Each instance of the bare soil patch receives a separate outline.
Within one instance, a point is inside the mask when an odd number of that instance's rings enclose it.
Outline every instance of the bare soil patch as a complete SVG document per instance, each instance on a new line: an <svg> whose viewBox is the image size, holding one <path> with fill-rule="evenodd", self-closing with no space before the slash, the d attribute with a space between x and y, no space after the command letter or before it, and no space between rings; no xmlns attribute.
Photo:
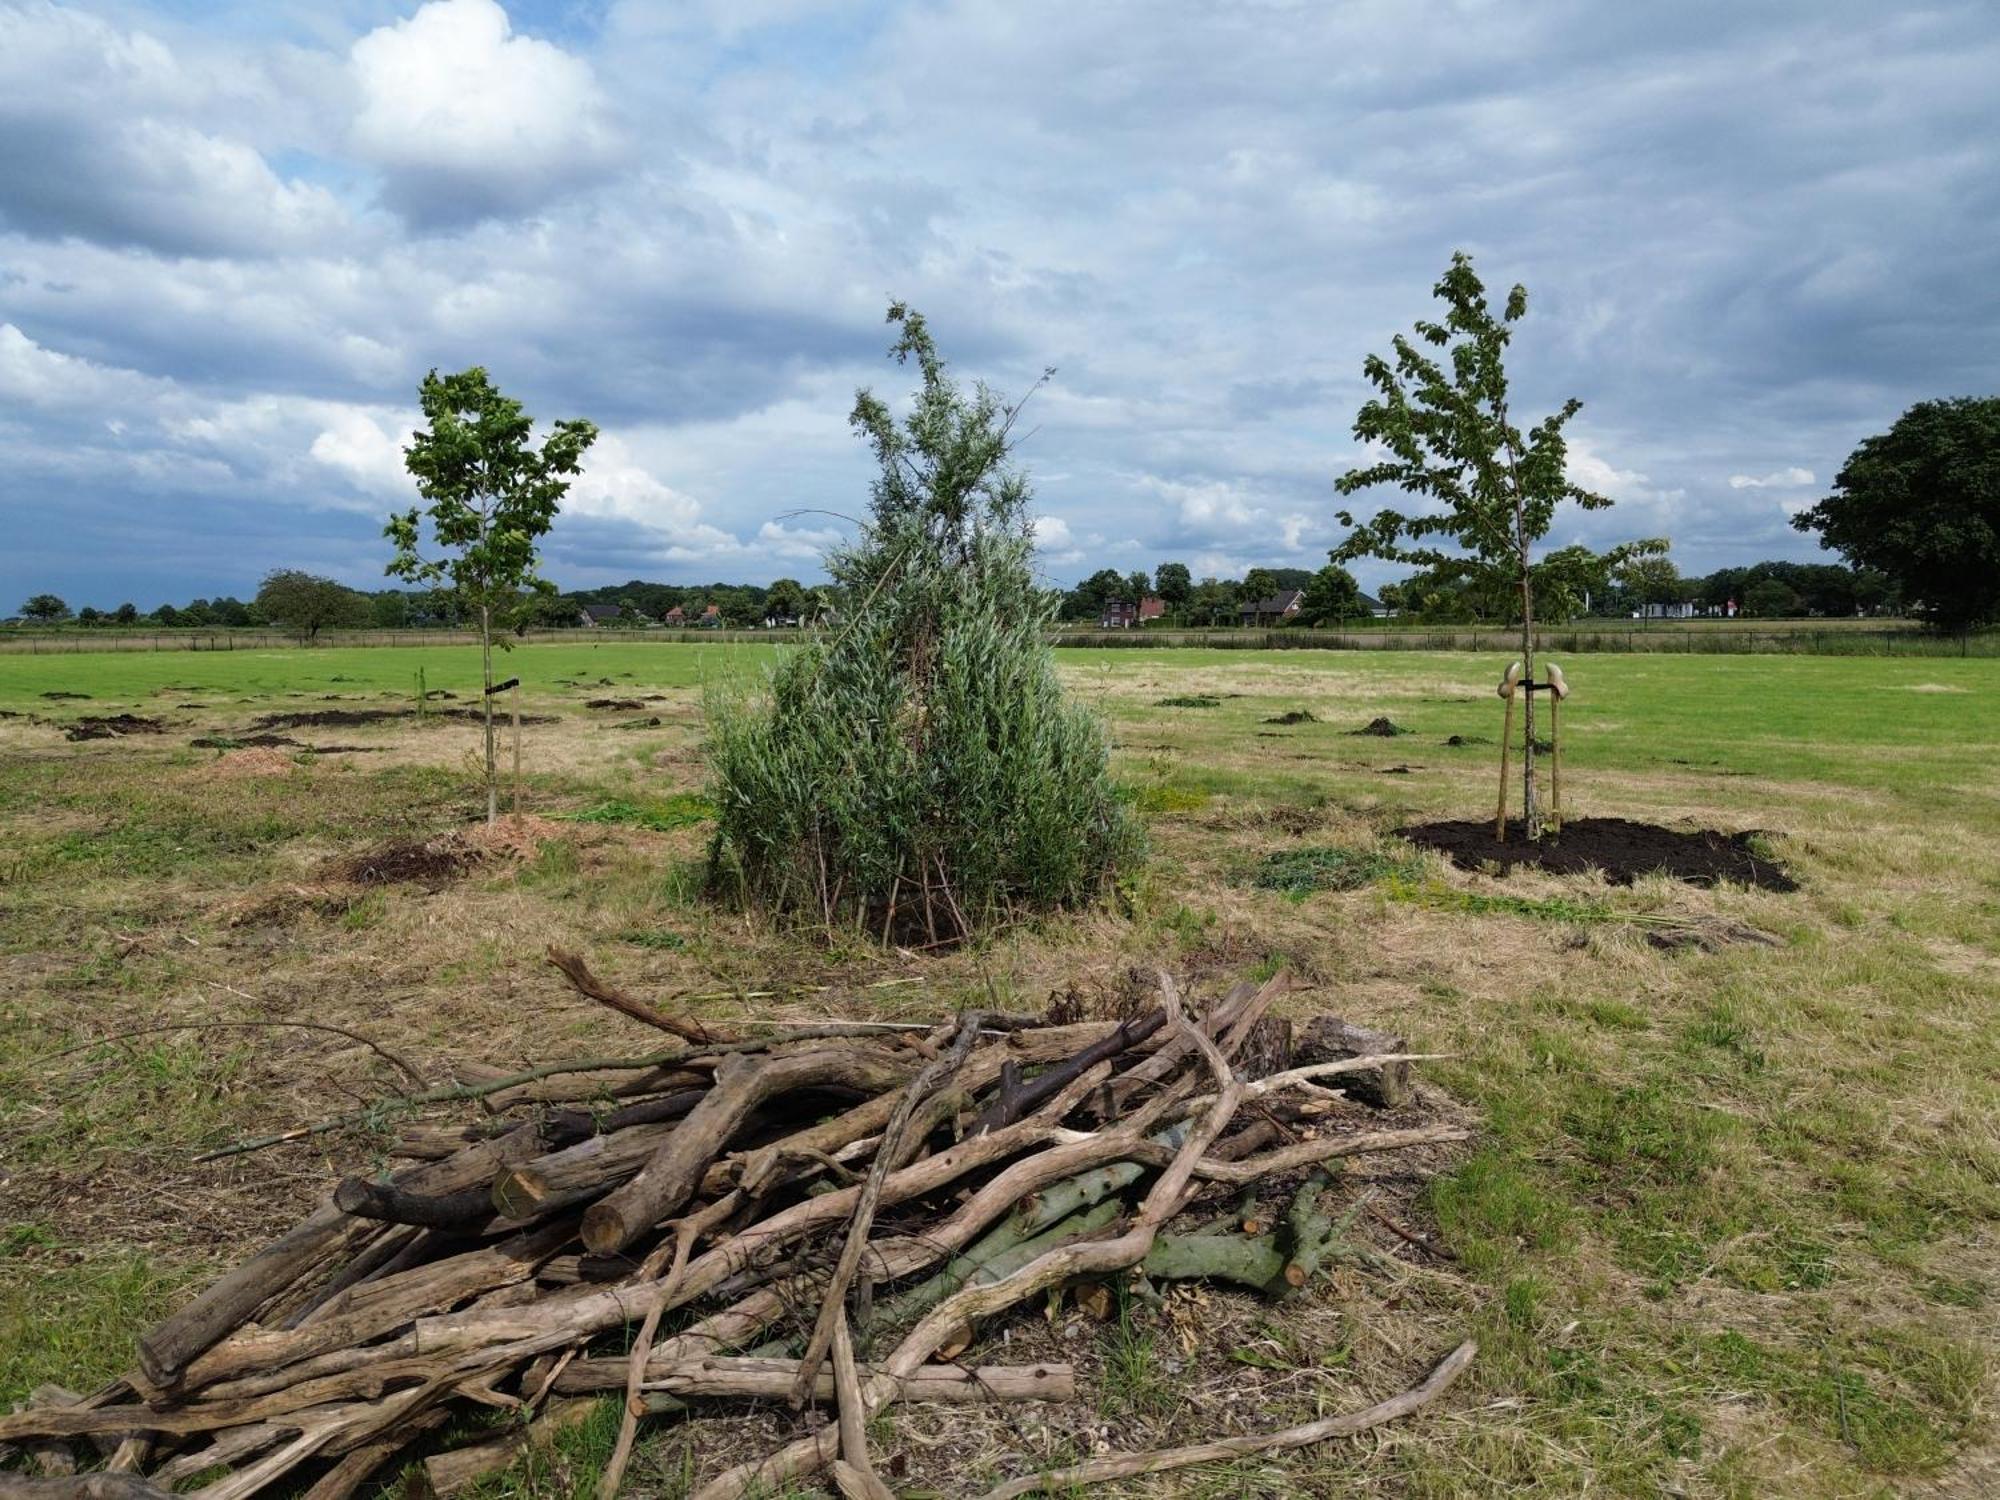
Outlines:
<svg viewBox="0 0 2000 1500"><path fill-rule="evenodd" d="M1413 732L1396 724L1386 716L1381 716L1371 720L1365 727L1349 732L1355 736L1394 737Z"/></svg>
<svg viewBox="0 0 2000 1500"><path fill-rule="evenodd" d="M66 728L65 737L72 742L100 739L119 738L139 734L157 735L165 731L165 725L161 720L125 713L110 716L85 716Z"/></svg>
<svg viewBox="0 0 2000 1500"><path fill-rule="evenodd" d="M1318 717L1309 710L1295 709L1276 716L1265 719L1263 723L1277 725L1291 725L1315 723L1319 722Z"/></svg>
<svg viewBox="0 0 2000 1500"><path fill-rule="evenodd" d="M1757 854L1751 846L1757 830L1729 834L1711 829L1681 831L1621 818L1587 818L1564 823L1560 832L1529 843L1518 823L1509 823L1507 842L1496 842L1491 821L1450 820L1409 826L1395 831L1413 844L1443 853L1460 869L1531 867L1562 875L1598 871L1611 884L1630 885L1641 875L1662 874L1702 887L1727 882L1786 892L1797 890L1797 883L1780 865Z"/></svg>
<svg viewBox="0 0 2000 1500"><path fill-rule="evenodd" d="M638 698L622 698L604 697L587 700L585 707L595 709L605 709L627 711L636 711L642 709L644 705L643 700Z"/></svg>
<svg viewBox="0 0 2000 1500"><path fill-rule="evenodd" d="M460 836L453 834L426 840L391 841L332 862L325 872L336 878L363 885L420 884L436 888L464 874L485 857Z"/></svg>

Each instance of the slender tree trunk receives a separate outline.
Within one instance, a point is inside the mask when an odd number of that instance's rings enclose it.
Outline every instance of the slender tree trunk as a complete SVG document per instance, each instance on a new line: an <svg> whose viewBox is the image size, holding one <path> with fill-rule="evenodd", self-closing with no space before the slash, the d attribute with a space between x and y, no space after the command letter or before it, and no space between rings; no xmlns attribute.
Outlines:
<svg viewBox="0 0 2000 1500"><path fill-rule="evenodd" d="M483 689L482 700L484 724L484 757L486 800L486 819L489 825L497 822L497 759L492 688L494 679L492 670L490 605L482 603L480 613Z"/></svg>

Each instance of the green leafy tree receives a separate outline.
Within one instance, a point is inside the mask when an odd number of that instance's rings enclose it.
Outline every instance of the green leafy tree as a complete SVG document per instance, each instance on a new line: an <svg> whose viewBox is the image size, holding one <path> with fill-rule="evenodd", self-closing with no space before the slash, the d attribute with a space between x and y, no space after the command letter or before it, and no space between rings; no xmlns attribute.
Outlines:
<svg viewBox="0 0 2000 1500"><path fill-rule="evenodd" d="M500 393L481 366L443 377L431 370L420 386L420 402L428 427L415 433L405 461L427 506L392 516L384 532L396 549L387 573L415 584L445 585L462 610L477 620L482 648L485 783L488 822L496 820L498 775L492 697L495 627L505 628L539 596L554 595L555 587L538 575L537 541L548 532L583 456L599 433L587 419L559 420L539 449L532 443L533 423L519 402ZM422 521L427 516L437 557L422 556Z"/></svg>
<svg viewBox="0 0 2000 1500"><path fill-rule="evenodd" d="M1153 594L1152 580L1145 570L1136 570L1127 576L1124 593L1136 604Z"/></svg>
<svg viewBox="0 0 2000 1500"><path fill-rule="evenodd" d="M1236 610L1238 597L1237 586L1232 582L1206 576L1192 591L1189 607L1192 615L1210 626L1233 616Z"/></svg>
<svg viewBox="0 0 2000 1500"><path fill-rule="evenodd" d="M790 620L805 618L809 605L805 590L798 581L788 578L779 578L772 583L766 593L762 617L768 620Z"/></svg>
<svg viewBox="0 0 2000 1500"><path fill-rule="evenodd" d="M321 630L331 628L359 628L371 622L372 612L367 597L331 579L292 569L279 569L265 576L255 600L267 620L309 641L315 639Z"/></svg>
<svg viewBox="0 0 2000 1500"><path fill-rule="evenodd" d="M1279 581L1275 573L1265 568L1252 568L1246 574L1241 586L1240 597L1245 602L1261 601L1269 598L1279 591Z"/></svg>
<svg viewBox="0 0 2000 1500"><path fill-rule="evenodd" d="M1664 555L1633 558L1622 565L1615 574L1615 581L1626 590L1634 602L1640 605L1665 605L1686 601L1690 591L1672 560Z"/></svg>
<svg viewBox="0 0 2000 1500"><path fill-rule="evenodd" d="M766 701L711 700L710 768L717 821L710 860L714 881L774 910L893 942L943 943L972 936L1025 913L1094 900L1139 849L1138 832L1113 789L1102 726L1064 693L1045 634L1058 601L1035 580L1029 483L1008 461L1019 410L982 385L967 392L950 374L922 317L898 302L888 312L898 331L891 356L918 369L922 382L903 421L871 390L858 393L850 423L872 448L878 467L869 516L857 541L828 555L825 568L850 602L837 629L786 656L773 673Z"/></svg>
<svg viewBox="0 0 2000 1500"><path fill-rule="evenodd" d="M162 603L154 612L154 618L162 625L171 628L177 626L180 622L180 610L169 603Z"/></svg>
<svg viewBox="0 0 2000 1500"><path fill-rule="evenodd" d="M92 606L85 606L77 612L78 623L85 626L94 626L100 623L104 618L103 612Z"/></svg>
<svg viewBox="0 0 2000 1500"><path fill-rule="evenodd" d="M1155 569L1155 591L1171 611L1178 615L1187 609L1193 592L1193 582L1190 571L1186 564L1178 562L1165 562Z"/></svg>
<svg viewBox="0 0 2000 1500"><path fill-rule="evenodd" d="M408 597L399 590L382 590L370 596L370 611L372 623L379 629L398 629L409 625L410 611Z"/></svg>
<svg viewBox="0 0 2000 1500"><path fill-rule="evenodd" d="M1884 573L1923 617L1940 628L1959 629L2000 619L2000 396L1927 401L1907 410L1887 432L1861 442L1835 478L1834 492L1792 519L1796 529L1818 533L1822 544L1843 554L1852 564Z"/></svg>
<svg viewBox="0 0 2000 1500"><path fill-rule="evenodd" d="M128 626L134 624L138 618L138 612L135 604L128 601L120 604L113 613L113 619L117 624Z"/></svg>
<svg viewBox="0 0 2000 1500"><path fill-rule="evenodd" d="M1582 406L1575 398L1524 433L1511 417L1504 357L1514 326L1526 313L1526 288L1513 286L1501 315L1495 316L1469 256L1460 252L1432 291L1447 308L1442 321L1418 320L1413 338L1397 335L1393 361L1371 354L1364 363L1364 376L1379 394L1362 405L1352 428L1358 441L1383 449L1384 457L1340 476L1336 487L1343 496L1389 484L1432 505L1412 515L1384 509L1363 525L1344 509L1338 515L1351 534L1331 555L1340 563L1373 557L1426 569L1441 580L1455 577L1511 594L1519 614L1524 672L1534 678L1535 547L1548 531L1558 505L1568 500L1589 511L1608 507L1612 502L1569 481L1564 427ZM1542 833L1534 770L1534 694L1525 694L1524 825L1531 840ZM1613 549L1597 562L1613 569L1635 555L1662 550L1665 543L1641 541Z"/></svg>
<svg viewBox="0 0 2000 1500"><path fill-rule="evenodd" d="M1786 618L1802 613L1803 601L1797 591L1777 577L1767 577L1755 583L1745 591L1740 602L1742 613L1759 618Z"/></svg>
<svg viewBox="0 0 2000 1500"><path fill-rule="evenodd" d="M1323 625L1354 617L1363 613L1359 586L1352 574L1345 567L1330 563L1312 576L1304 591L1299 618L1308 625Z"/></svg>
<svg viewBox="0 0 2000 1500"><path fill-rule="evenodd" d="M71 610L65 601L53 593L42 593L30 597L22 606L20 612L25 619L43 623L55 623L70 617Z"/></svg>

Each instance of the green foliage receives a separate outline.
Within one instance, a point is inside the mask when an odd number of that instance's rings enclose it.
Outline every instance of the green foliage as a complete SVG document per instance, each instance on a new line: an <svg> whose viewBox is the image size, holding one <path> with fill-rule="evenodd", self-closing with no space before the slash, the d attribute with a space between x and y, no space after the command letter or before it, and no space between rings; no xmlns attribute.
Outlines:
<svg viewBox="0 0 2000 1500"><path fill-rule="evenodd" d="M24 618L40 622L51 623L70 618L71 611L66 602L52 593L42 593L30 597L21 607L21 613Z"/></svg>
<svg viewBox="0 0 2000 1500"><path fill-rule="evenodd" d="M369 598L330 579L291 569L272 570L262 582L255 603L268 620L309 640L326 628L359 628L373 622L374 612Z"/></svg>
<svg viewBox="0 0 2000 1500"><path fill-rule="evenodd" d="M918 367L922 385L902 423L872 391L859 392L851 419L879 462L870 520L858 541L829 555L827 570L852 603L837 634L788 656L771 677L767 700L752 703L720 693L711 700L711 773L718 823L711 849L712 881L776 911L916 941L962 940L1018 913L1092 901L1139 852L1139 832L1109 781L1106 739L1093 717L1065 697L1043 634L1059 601L1034 580L1027 480L1006 463L1018 410L981 385L968 395L949 375L921 316L897 303L888 318L901 329L891 354Z"/></svg>
<svg viewBox="0 0 2000 1500"><path fill-rule="evenodd" d="M2000 619L2000 396L1923 402L1909 409L1886 433L1864 440L1835 478L1834 493L1793 518L1795 528L1819 533L1822 544L1843 553L1852 563L1885 573L1926 617L1944 628L1961 628Z"/></svg>
<svg viewBox="0 0 2000 1500"><path fill-rule="evenodd" d="M522 590L551 593L553 587L536 576L538 539L546 534L584 454L598 436L596 426L584 420L560 420L539 450L531 445L533 423L519 402L500 394L481 367L450 375L427 374L420 388L421 407L430 427L415 434L405 460L428 507L435 544L446 555L435 559L420 557L421 525L417 507L392 517L385 532L397 550L387 572L415 584L448 584L466 608L505 621L522 605Z"/></svg>
<svg viewBox="0 0 2000 1500"><path fill-rule="evenodd" d="M1193 592L1193 581L1188 566L1178 561L1159 564L1155 571L1155 590L1170 609L1178 612L1186 607Z"/></svg>
<svg viewBox="0 0 2000 1500"><path fill-rule="evenodd" d="M1303 624L1318 625L1356 617L1364 613L1358 584L1350 572L1336 563L1331 562L1316 573L1305 589L1298 618Z"/></svg>

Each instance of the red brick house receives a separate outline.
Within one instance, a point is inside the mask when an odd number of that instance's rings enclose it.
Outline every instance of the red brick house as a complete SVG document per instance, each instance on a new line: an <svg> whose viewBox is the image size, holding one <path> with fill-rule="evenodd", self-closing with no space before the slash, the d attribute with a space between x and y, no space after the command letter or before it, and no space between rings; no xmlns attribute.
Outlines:
<svg viewBox="0 0 2000 1500"><path fill-rule="evenodd" d="M1129 628L1165 617L1166 608L1163 600L1156 596L1147 596L1135 602L1128 599L1106 600L1100 616L1100 628L1108 629Z"/></svg>

